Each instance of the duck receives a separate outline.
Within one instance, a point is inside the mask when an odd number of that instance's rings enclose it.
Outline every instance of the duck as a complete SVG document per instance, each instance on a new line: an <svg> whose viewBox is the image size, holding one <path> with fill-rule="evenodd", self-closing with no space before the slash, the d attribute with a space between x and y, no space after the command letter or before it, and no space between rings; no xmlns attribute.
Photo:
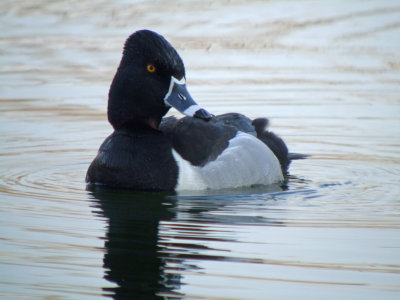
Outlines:
<svg viewBox="0 0 400 300"><path fill-rule="evenodd" d="M176 50L162 35L150 30L139 30L130 35L125 42L121 60L109 89L107 113L108 119L114 130L112 134L105 139L87 170L86 183L90 186L98 186L145 191L166 191L216 189L234 188L258 185L280 184L284 181L290 162L296 155L291 156L285 143L279 136L267 130L269 119L263 118L251 119L240 113L228 113L220 115L213 115L196 103L187 89L184 63ZM184 118L164 117L172 107L183 114Z"/></svg>

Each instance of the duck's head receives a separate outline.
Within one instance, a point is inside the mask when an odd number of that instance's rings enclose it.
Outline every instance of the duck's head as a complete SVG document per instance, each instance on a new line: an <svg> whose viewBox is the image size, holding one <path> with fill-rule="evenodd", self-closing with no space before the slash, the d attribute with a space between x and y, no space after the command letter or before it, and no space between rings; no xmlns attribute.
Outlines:
<svg viewBox="0 0 400 300"><path fill-rule="evenodd" d="M171 44L160 35L154 32L146 30L142 30L134 33L127 39L124 47L123 56L110 88L108 106L108 119L115 129L132 124L146 124L154 128L158 127L161 119L172 106L179 111L188 116L209 120L211 116L208 112L197 105L188 92L185 82L185 69L181 58Z"/></svg>

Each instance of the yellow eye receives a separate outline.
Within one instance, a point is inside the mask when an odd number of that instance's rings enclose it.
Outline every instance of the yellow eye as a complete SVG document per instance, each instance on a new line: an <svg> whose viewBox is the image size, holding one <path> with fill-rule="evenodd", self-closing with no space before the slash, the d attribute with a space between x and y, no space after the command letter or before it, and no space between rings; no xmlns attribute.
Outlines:
<svg viewBox="0 0 400 300"><path fill-rule="evenodd" d="M151 73L154 73L156 70L155 66L153 64L149 64L148 66L147 64L147 71Z"/></svg>

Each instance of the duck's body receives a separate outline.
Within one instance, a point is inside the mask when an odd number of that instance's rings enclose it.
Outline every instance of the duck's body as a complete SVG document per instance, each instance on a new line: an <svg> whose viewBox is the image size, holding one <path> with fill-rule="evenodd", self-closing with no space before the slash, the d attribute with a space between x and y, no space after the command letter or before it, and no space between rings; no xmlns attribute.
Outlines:
<svg viewBox="0 0 400 300"><path fill-rule="evenodd" d="M179 120L172 117L163 120L158 130L146 125L120 129L115 131L103 142L95 159L88 170L87 176L88 182L97 183L109 186L139 190L181 190L216 189L255 185L276 183L283 180L281 166L276 156L264 143L252 134L241 131L225 121L235 120L239 114L230 114L228 120L227 115L218 116L207 122L197 118L186 117Z"/></svg>
<svg viewBox="0 0 400 300"><path fill-rule="evenodd" d="M159 35L150 31L139 31L130 36L125 45L124 54L110 89L108 111L109 120L115 130L102 144L96 157L88 169L86 180L89 184L99 184L112 187L145 190L215 189L275 183L282 181L290 161L287 148L283 141L272 133L265 130L268 123L267 119L257 119L253 121L242 115L233 113L213 117L195 103L186 90L183 63L173 47ZM188 116L179 120L172 118L162 118L172 105Z"/></svg>

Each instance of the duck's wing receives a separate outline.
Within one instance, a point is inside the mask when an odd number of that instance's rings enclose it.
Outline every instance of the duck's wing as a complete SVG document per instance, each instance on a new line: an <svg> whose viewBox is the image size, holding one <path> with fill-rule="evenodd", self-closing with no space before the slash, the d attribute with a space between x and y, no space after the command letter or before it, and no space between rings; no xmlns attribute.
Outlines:
<svg viewBox="0 0 400 300"><path fill-rule="evenodd" d="M257 118L253 120L242 114L236 113L228 113L215 116L207 122L193 118L184 118L179 120L174 117L163 118L160 129L170 137L174 141L174 148L181 154L186 150L186 157L195 165L203 165L209 161L216 158L228 145L228 140L233 137L234 133L240 131L255 136L265 144L274 154L278 158L283 173L286 173L290 164L291 160L308 158L309 155L294 153L289 153L288 149L284 141L276 134L268 130L269 122L267 118ZM195 136L200 137L207 136L209 140L216 139L216 144L210 143L204 147L201 144L207 143L205 139L200 139L200 143L196 149L194 145L186 145L193 140ZM196 131L191 138L191 132L192 128L196 128ZM202 158L200 155L202 151L204 151Z"/></svg>
<svg viewBox="0 0 400 300"><path fill-rule="evenodd" d="M178 120L173 117L163 119L159 127L159 129L165 133L171 141L174 149L184 159L188 161L195 166L203 166L209 162L215 160L229 145L229 141L236 135L237 131L235 128L210 121L209 122L196 118L186 117Z"/></svg>
<svg viewBox="0 0 400 300"><path fill-rule="evenodd" d="M244 125L229 126L217 117L207 122L200 119L187 117L179 120L168 118L161 123L159 129L167 135L173 146L174 157L177 162L180 172L177 189L200 189L207 188L216 189L265 184L279 183L283 178L279 161L270 149L260 140L252 134L245 133L236 128Z"/></svg>
<svg viewBox="0 0 400 300"><path fill-rule="evenodd" d="M292 160L306 159L311 156L307 154L289 152L285 142L278 136L274 133L268 130L269 120L266 118L257 118L253 120L239 113L226 113L228 114L219 115L210 120L216 124L223 124L227 126L231 126L238 130L255 136L259 139L271 149L280 162L283 173L286 173Z"/></svg>
<svg viewBox="0 0 400 300"><path fill-rule="evenodd" d="M236 113L225 113L227 114L218 115L213 117L210 121L211 124L214 124L218 126L227 126L235 128L236 130L256 136L257 135L256 128L258 128L251 123L254 121L242 114ZM263 119L266 120L268 119Z"/></svg>
<svg viewBox="0 0 400 300"><path fill-rule="evenodd" d="M228 113L226 114L220 115L213 118L210 122L213 122L217 125L223 125L232 127L239 131L241 131L255 136L271 149L271 150L278 159L280 163L281 167L283 173L286 173L290 163L290 159L287 146L281 138L272 132L268 131L267 129L269 122L267 118L258 118L253 120L241 114L237 113Z"/></svg>
<svg viewBox="0 0 400 300"><path fill-rule="evenodd" d="M278 159L281 165L282 172L286 172L290 163L287 147L283 140L273 133L267 130L268 123L268 119L264 118L259 118L252 120L244 115L237 113L228 113L215 116L208 122L199 119L186 117L178 120L174 117L163 118L159 128L162 131L169 137L173 144L175 150L185 159L189 161L194 165L201 166L214 159L228 146L229 140L235 136L238 131L246 133L256 137L269 147Z"/></svg>

